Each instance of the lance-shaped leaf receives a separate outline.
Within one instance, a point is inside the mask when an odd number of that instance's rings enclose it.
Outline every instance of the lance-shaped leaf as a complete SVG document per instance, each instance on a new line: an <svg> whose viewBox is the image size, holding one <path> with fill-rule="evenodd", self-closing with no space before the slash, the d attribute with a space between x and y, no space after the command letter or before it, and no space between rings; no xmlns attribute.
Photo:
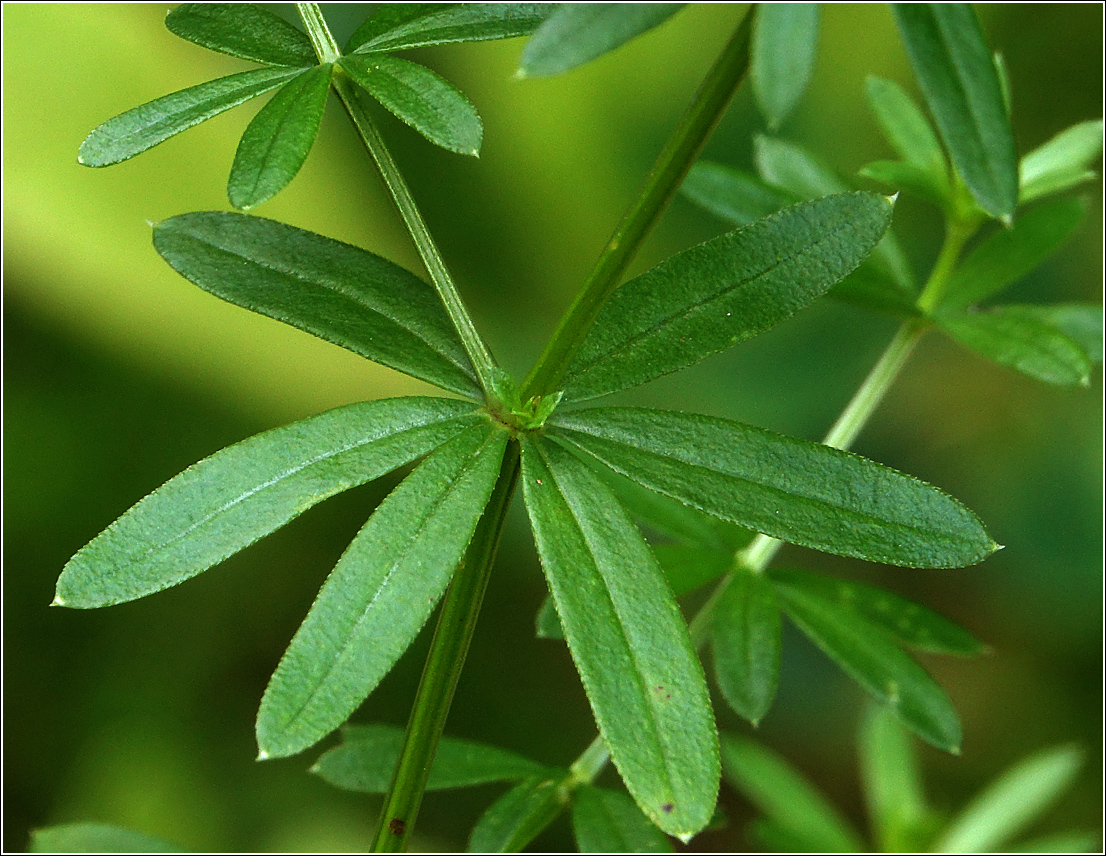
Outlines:
<svg viewBox="0 0 1106 856"><path fill-rule="evenodd" d="M1024 156L1019 165L1020 204L1025 204L1044 195L1063 191L1097 177L1089 168L1102 152L1103 142L1103 124L1100 119L1077 124L1061 132L1047 142Z"/></svg>
<svg viewBox="0 0 1106 856"><path fill-rule="evenodd" d="M857 613L809 588L790 585L787 581L774 580L780 603L786 613L805 634L864 688L890 707L903 722L923 739L937 747L958 754L961 738L961 728L956 712L942 689L919 664L897 647L881 629L858 617Z"/></svg>
<svg viewBox="0 0 1106 856"><path fill-rule="evenodd" d="M166 17L165 26L177 36L214 51L269 65L298 66L308 67L317 64L316 54L307 35L283 19L257 4L247 3L184 3L171 10Z"/></svg>
<svg viewBox="0 0 1106 856"><path fill-rule="evenodd" d="M777 754L751 740L731 734L723 734L720 738L724 778L751 801L794 842L812 850L828 853L861 851L865 849L859 836L841 814L814 785Z"/></svg>
<svg viewBox="0 0 1106 856"><path fill-rule="evenodd" d="M739 226L753 222L799 200L796 196L778 189L743 171L720 164L701 160L692 166L680 189L688 198L717 216Z"/></svg>
<svg viewBox="0 0 1106 856"><path fill-rule="evenodd" d="M672 852L673 848L668 838L648 820L635 803L623 792L583 785L576 793L572 809L572 825L579 853L619 853Z"/></svg>
<svg viewBox="0 0 1106 856"><path fill-rule="evenodd" d="M341 58L340 63L352 78L390 111L432 142L452 151L473 156L478 155L482 139L483 126L475 107L460 91L425 66L392 57L379 55L351 55Z"/></svg>
<svg viewBox="0 0 1106 856"><path fill-rule="evenodd" d="M965 656L975 656L985 653L989 649L964 629L927 608L885 590L823 575L790 569L776 569L769 572L772 579L827 601L834 601L842 611L852 611L857 617L883 630L903 645L920 651Z"/></svg>
<svg viewBox="0 0 1106 856"><path fill-rule="evenodd" d="M55 604L80 608L100 607L132 600L182 582L229 557L326 498L384 474L423 455L481 420L471 404L443 399L411 397L349 405L251 437L193 465L135 505L72 558L58 580Z"/></svg>
<svg viewBox="0 0 1106 856"><path fill-rule="evenodd" d="M982 302L1029 273L1058 250L1074 231L1084 215L1086 204L1082 199L1065 197L1041 203L1022 214L1012 228L999 228L973 249L957 268L950 280L941 301L941 307L960 308Z"/></svg>
<svg viewBox="0 0 1106 856"><path fill-rule="evenodd" d="M133 157L175 135L216 115L275 88L302 73L302 68L266 68L230 75L175 92L129 110L107 121L92 131L80 146L78 160L81 164L92 167L108 166Z"/></svg>
<svg viewBox="0 0 1106 856"><path fill-rule="evenodd" d="M851 271L864 259L888 229L892 207L891 199L871 193L851 193L797 205L675 255L648 272L620 286L604 306L567 371L565 400L585 400L640 384L692 364L766 330L808 305Z"/></svg>
<svg viewBox="0 0 1106 856"><path fill-rule="evenodd" d="M467 849L470 853L520 852L564 810L572 795L564 785L563 776L549 777L535 776L522 781L493 803L478 821L470 836Z"/></svg>
<svg viewBox="0 0 1106 856"><path fill-rule="evenodd" d="M343 723L371 692L413 640L435 606L461 560L498 477L507 438L506 432L483 421L436 450L379 506L339 560L281 660L265 692L257 718L257 738L261 758L288 756L307 748Z"/></svg>
<svg viewBox="0 0 1106 856"><path fill-rule="evenodd" d="M540 3L416 3L412 4L383 4L352 34L346 45L345 53L391 51L457 42L493 40L527 35L539 26L556 4Z"/></svg>
<svg viewBox="0 0 1106 856"><path fill-rule="evenodd" d="M861 773L869 815L872 819L875 833L884 852L921 852L926 842L923 837L931 820L931 814L926 804L913 739L886 707L872 705L862 724L859 742Z"/></svg>
<svg viewBox="0 0 1106 856"><path fill-rule="evenodd" d="M726 700L737 713L756 725L768 711L775 696L779 679L782 622L772 584L762 575L739 569L734 574L717 605L711 629L711 639L717 682Z"/></svg>
<svg viewBox="0 0 1106 856"><path fill-rule="evenodd" d="M991 784L968 805L958 817L954 818L934 848L934 852L959 853L998 851L1015 835L1041 815L1073 782L1083 763L1083 752L1078 746L1066 745L1042 751L1017 763Z"/></svg>
<svg viewBox="0 0 1106 856"><path fill-rule="evenodd" d="M86 822L57 825L31 831L30 852L39 853L180 853L186 850L161 840L130 829L107 824Z"/></svg>
<svg viewBox="0 0 1106 856"><path fill-rule="evenodd" d="M720 418L640 408L595 408L552 417L546 435L593 456L623 475L711 514L785 541L837 554L910 567L959 567L980 561L997 547L973 512L927 483L851 453Z"/></svg>
<svg viewBox="0 0 1106 856"><path fill-rule="evenodd" d="M752 36L750 73L754 95L771 128L776 129L799 102L809 82L814 63L818 36L819 6L815 3L768 3L758 8Z"/></svg>
<svg viewBox="0 0 1106 856"><path fill-rule="evenodd" d="M566 3L557 8L533 34L522 53L519 74L530 77L549 76L573 69L615 49L645 32L661 24L687 4L655 3Z"/></svg>
<svg viewBox="0 0 1106 856"><path fill-rule="evenodd" d="M1084 350L1093 363L1101 363L1103 359L1103 307L1087 304L1054 304L1041 306L1035 305L1017 306L1019 313L1027 317L1031 317L1053 327L1068 336Z"/></svg>
<svg viewBox="0 0 1106 856"><path fill-rule="evenodd" d="M1011 219L1018 201L1018 171L1013 136L992 54L986 44L977 18L969 4L893 4L894 15L916 78L957 171L981 208L993 217Z"/></svg>
<svg viewBox="0 0 1106 856"><path fill-rule="evenodd" d="M270 199L286 186L299 171L316 139L326 103L332 66L328 64L310 69L283 86L250 123L240 141L232 167L228 184L228 199L237 209L248 209Z"/></svg>
<svg viewBox="0 0 1106 856"><path fill-rule="evenodd" d="M173 217L154 227L154 245L171 266L196 285L232 303L289 324L380 363L474 399L482 399L473 368L436 292L427 283L391 262L359 248L271 220L227 212L200 212Z"/></svg>
<svg viewBox="0 0 1106 856"><path fill-rule="evenodd" d="M1088 386L1090 378L1090 358L1077 342L1051 324L1041 321L1031 312L1023 312L1018 306L1007 306L985 311L942 312L934 316L936 323L947 333L982 356L1048 383L1060 386Z"/></svg>
<svg viewBox="0 0 1106 856"><path fill-rule="evenodd" d="M522 442L522 474L526 503L542 563L574 661L580 673L601 734L630 793L654 823L669 834L689 838L709 822L716 798L719 773L716 736L706 683L684 620L648 546L607 487L572 454L538 436Z"/></svg>
<svg viewBox="0 0 1106 856"><path fill-rule="evenodd" d="M928 120L910 96L897 83L872 76L867 79L866 86L869 105L887 141L905 162L912 164L928 175L937 190L943 190L947 197L949 190L948 165L944 152Z"/></svg>
<svg viewBox="0 0 1106 856"><path fill-rule="evenodd" d="M343 743L325 752L310 770L332 785L349 790L367 793L387 793L401 752L404 735L403 728L378 724L348 726L342 731ZM426 786L429 791L465 787L500 781L511 781L550 774L544 765L503 749L476 742L443 736L438 745Z"/></svg>

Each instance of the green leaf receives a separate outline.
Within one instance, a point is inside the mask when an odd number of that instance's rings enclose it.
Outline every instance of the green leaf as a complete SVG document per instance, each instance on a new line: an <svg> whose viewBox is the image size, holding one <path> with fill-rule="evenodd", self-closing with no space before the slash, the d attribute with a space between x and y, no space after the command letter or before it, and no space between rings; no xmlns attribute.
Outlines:
<svg viewBox="0 0 1106 856"><path fill-rule="evenodd" d="M228 184L228 198L235 208L249 209L266 201L283 189L299 171L317 137L327 99L332 66L328 64L310 69L284 85L250 123L240 141L232 167Z"/></svg>
<svg viewBox="0 0 1106 856"><path fill-rule="evenodd" d="M1103 123L1100 119L1077 124L1063 131L1022 158L1019 168L1020 204L1024 204L1045 195L1062 191L1097 177L1088 167L1101 155L1103 145Z"/></svg>
<svg viewBox="0 0 1106 856"><path fill-rule="evenodd" d="M739 226L745 225L773 213L783 207L799 200L793 194L785 193L744 172L721 164L705 161L700 161L692 166L680 189L688 198L717 216Z"/></svg>
<svg viewBox="0 0 1106 856"><path fill-rule="evenodd" d="M974 248L958 267L947 285L941 307L962 308L982 302L1028 274L1059 249L1075 230L1085 213L1086 203L1078 198L1063 197L1042 203L1025 212L1011 228L999 228Z"/></svg>
<svg viewBox="0 0 1106 856"><path fill-rule="evenodd" d="M886 707L872 705L864 720L859 743L862 780L869 813L882 850L886 852L921 852L924 848L924 838L930 819L912 739Z"/></svg>
<svg viewBox="0 0 1106 856"><path fill-rule="evenodd" d="M580 673L601 734L630 793L652 821L664 831L686 839L700 831L710 819L716 799L719 774L716 735L705 680L682 615L648 547L611 492L585 465L556 445L538 437L522 440L522 475L526 503L542 563L574 661Z"/></svg>
<svg viewBox="0 0 1106 856"><path fill-rule="evenodd" d="M348 726L342 730L343 744L326 751L309 770L330 784L348 790L366 793L387 793L403 744L404 732L402 728L378 724ZM465 787L501 781L513 781L548 773L548 767L508 751L481 743L443 736L439 742L426 786L429 791Z"/></svg>
<svg viewBox="0 0 1106 856"><path fill-rule="evenodd" d="M86 822L57 825L31 831L30 852L39 853L159 853L188 852L181 848L158 839L129 829L107 824Z"/></svg>
<svg viewBox="0 0 1106 856"><path fill-rule="evenodd" d="M1046 811L1064 791L1070 787L1083 763L1083 752L1078 746L1066 745L1045 750L1022 760L1010 768L974 799L951 823L935 846L934 852L958 853L996 851L1004 849L1004 844Z"/></svg>
<svg viewBox="0 0 1106 856"><path fill-rule="evenodd" d="M828 853L839 852L857 852L865 849L860 837L835 807L801 774L777 754L751 740L731 734L721 734L723 774L726 780L759 808L768 818L799 841L805 842L811 849Z"/></svg>
<svg viewBox="0 0 1106 856"><path fill-rule="evenodd" d="M1073 830L1066 832L1056 833L1039 837L1023 843L1012 848L1012 852L1034 852L1051 854L1066 853L1096 853L1102 851L1100 835L1094 832Z"/></svg>
<svg viewBox="0 0 1106 856"><path fill-rule="evenodd" d="M925 115L910 96L896 83L870 75L865 82L869 105L886 140L904 161L916 167L929 177L935 190L943 190L946 197L949 192L948 163L937 137Z"/></svg>
<svg viewBox="0 0 1106 856"><path fill-rule="evenodd" d="M527 35L539 26L556 4L540 3L416 3L412 4L383 4L352 34L346 45L345 53L398 50L457 42L493 40Z"/></svg>
<svg viewBox="0 0 1106 856"><path fill-rule="evenodd" d="M964 656L974 656L986 653L989 649L964 629L925 607L882 589L805 571L775 569L769 572L773 579L810 595L836 604L842 611L854 613L858 620L865 621L881 629L903 645L919 651Z"/></svg>
<svg viewBox="0 0 1106 856"><path fill-rule="evenodd" d="M909 287L901 285L888 275L877 270L877 266L869 262L864 264L832 288L827 293L827 297L861 307L905 319L920 316L920 311L917 307L917 294Z"/></svg>
<svg viewBox="0 0 1106 856"><path fill-rule="evenodd" d="M576 793L572 809L572 825L578 848L581 853L618 853L673 852L670 840L648 820L630 797L621 792L584 785Z"/></svg>
<svg viewBox="0 0 1106 856"><path fill-rule="evenodd" d="M275 88L302 73L304 69L266 68L230 75L175 92L129 110L105 122L92 131L80 146L77 162L90 167L103 167L129 159L179 133L216 115Z"/></svg>
<svg viewBox="0 0 1106 856"><path fill-rule="evenodd" d="M300 752L340 726L371 692L413 640L438 602L462 558L498 477L507 439L507 431L483 421L439 448L421 464L378 507L339 560L281 660L265 692L257 718L257 737L261 758L282 757Z"/></svg>
<svg viewBox="0 0 1106 856"><path fill-rule="evenodd" d="M566 3L556 9L528 40L521 57L519 75L529 77L549 76L573 69L615 49L667 20L687 4L659 3Z"/></svg>
<svg viewBox="0 0 1106 856"><path fill-rule="evenodd" d="M1018 201L1018 174L1013 135L992 56L985 42L977 17L969 4L900 4L893 4L894 15L916 78L957 171L981 208L993 217L1010 220Z"/></svg>
<svg viewBox="0 0 1106 856"><path fill-rule="evenodd" d="M469 403L433 398L405 398L352 404L260 434L218 452L182 472L134 506L69 560L58 581L55 605L89 608L126 602L180 583L229 557L326 498L384 474L429 452L456 434L483 420Z"/></svg>
<svg viewBox="0 0 1106 856"><path fill-rule="evenodd" d="M1017 306L1018 312L1053 327L1068 336L1078 344L1093 362L1101 363L1103 359L1103 307L1086 304L1054 304L1045 306Z"/></svg>
<svg viewBox="0 0 1106 856"><path fill-rule="evenodd" d="M166 17L165 26L177 36L214 51L269 65L310 67L319 61L307 35L280 17L256 4L248 3L184 3L171 10Z"/></svg>
<svg viewBox="0 0 1106 856"><path fill-rule="evenodd" d="M532 777L519 783L491 805L478 821L470 836L467 851L473 853L517 852L527 845L563 811L571 797L561 778Z"/></svg>
<svg viewBox="0 0 1106 856"><path fill-rule="evenodd" d="M936 185L931 174L914 164L901 161L874 161L863 166L857 173L860 177L871 179L896 190L904 190L930 202L944 210L948 210L951 205L947 179L944 188Z"/></svg>
<svg viewBox="0 0 1106 856"><path fill-rule="evenodd" d="M807 636L870 693L890 707L905 724L932 745L955 754L959 752L961 729L956 713L944 692L920 665L896 646L883 631L859 617L857 613L807 587L794 586L785 580L773 580L782 608Z"/></svg>
<svg viewBox="0 0 1106 856"><path fill-rule="evenodd" d="M770 128L778 128L800 100L809 83L816 54L819 20L819 8L817 3L766 3L758 8L754 26L751 47L751 83L758 106L767 119Z"/></svg>
<svg viewBox="0 0 1106 856"><path fill-rule="evenodd" d="M749 225L679 253L617 289L605 305L569 367L566 380L565 401L586 400L624 389L684 368L778 324L820 296L864 259L889 227L892 205L888 198L868 193L850 193L795 205Z"/></svg>
<svg viewBox="0 0 1106 856"><path fill-rule="evenodd" d="M352 55L341 58L340 63L356 83L365 89L391 112L436 145L458 153L477 156L482 142L483 126L476 109L462 93L434 72L422 65L383 55Z"/></svg>
<svg viewBox="0 0 1106 856"><path fill-rule="evenodd" d="M1051 325L1036 318L1032 312L1023 312L1017 305L982 311L943 312L934 316L935 322L948 334L984 357L1050 384L1061 386L1089 386L1091 368L1090 359L1077 342Z"/></svg>
<svg viewBox="0 0 1106 856"><path fill-rule="evenodd" d="M980 561L997 547L973 513L931 485L854 454L715 417L638 408L596 408L553 416L547 427L547 436L594 456L615 470L645 486L737 524L789 542L837 554L910 567L959 567Z"/></svg>
<svg viewBox="0 0 1106 856"><path fill-rule="evenodd" d="M427 283L389 261L353 246L267 219L226 212L201 212L172 217L154 227L154 245L171 266L193 283L227 301L291 325L378 362L457 393L482 401L474 370L436 292Z"/></svg>
<svg viewBox="0 0 1106 856"><path fill-rule="evenodd" d="M756 726L768 711L775 696L779 680L781 637L781 618L772 584L762 575L742 570L736 571L717 604L711 631L711 640L717 681L724 698L737 713Z"/></svg>

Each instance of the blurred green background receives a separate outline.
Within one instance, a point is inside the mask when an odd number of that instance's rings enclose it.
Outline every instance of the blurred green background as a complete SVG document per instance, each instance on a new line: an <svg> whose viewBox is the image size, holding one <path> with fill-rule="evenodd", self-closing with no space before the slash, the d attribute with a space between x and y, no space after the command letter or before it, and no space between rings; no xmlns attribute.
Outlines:
<svg viewBox="0 0 1106 856"><path fill-rule="evenodd" d="M76 148L91 128L126 108L249 65L181 41L163 29L164 4L4 5L4 850L23 849L30 828L80 819L117 823L202 851L366 849L378 801L334 790L304 772L318 754L254 764L253 717L268 677L334 560L399 474L333 499L193 582L138 602L89 613L46 608L66 558L142 496L197 459L247 435L351 401L423 392L423 385L283 325L222 303L176 276L150 247L148 222L186 211L228 208L224 188L237 139L257 104L231 111L123 165L95 171L76 164ZM917 351L856 450L942 486L978 512L1004 549L976 569L908 572L787 548L779 561L875 582L920 600L966 625L996 649L982 660L925 659L964 718L963 757L920 750L934 801L951 811L1006 766L1032 750L1072 740L1087 748L1089 761L1075 788L1038 828L1101 827L1101 370L1087 391L1048 388L931 337ZM442 152L388 116L380 120L475 317L503 364L523 373L580 283L706 69L746 6L694 5L642 39L578 71L545 81L513 79L521 40L432 49L417 55L467 92L485 119L485 144L479 161ZM562 645L533 639L532 619L545 591L525 521L515 509L447 731L564 765L585 747L595 733L579 683ZM812 439L824 432L892 334L891 321L825 301L764 337L622 399L724 415ZM1024 153L1071 124L1102 115L1102 7L1097 4L997 4L979 8L989 38L1009 65L1018 148ZM887 154L863 102L863 78L873 72L916 90L885 5L827 5L813 86L782 132L821 153L844 174ZM417 258L340 110L331 103L316 147L293 185L257 213L358 244L421 273ZM812 647L789 634L780 697L757 735L792 759L863 824L853 740L864 696ZM1101 192L1094 185L1087 221L1063 253L1012 290L1018 302L1101 299ZM457 849L499 789L488 787L426 797L413 850ZM637 270L723 230L724 225L678 198L644 247ZM425 650L425 633L354 719L403 724ZM707 157L747 168L761 121L742 91L708 145ZM899 234L918 271L927 271L940 238L938 221L922 204L903 198L895 215ZM748 807L724 787L731 827L695 840L698 849L743 850ZM341 38L367 11L351 4L327 9ZM549 851L572 846L564 819L536 843ZM746 728L723 711L721 727Z"/></svg>

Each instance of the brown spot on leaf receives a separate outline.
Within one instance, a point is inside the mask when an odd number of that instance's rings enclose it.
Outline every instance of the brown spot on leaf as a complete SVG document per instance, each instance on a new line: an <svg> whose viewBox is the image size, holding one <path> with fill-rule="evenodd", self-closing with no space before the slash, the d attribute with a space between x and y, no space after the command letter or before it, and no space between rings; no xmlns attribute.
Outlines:
<svg viewBox="0 0 1106 856"><path fill-rule="evenodd" d="M662 806L662 810L666 813L671 813L674 808L673 804L666 804Z"/></svg>
<svg viewBox="0 0 1106 856"><path fill-rule="evenodd" d="M394 818L389 821L388 827L390 832L396 836L400 836L404 834L406 825L405 821L398 818Z"/></svg>

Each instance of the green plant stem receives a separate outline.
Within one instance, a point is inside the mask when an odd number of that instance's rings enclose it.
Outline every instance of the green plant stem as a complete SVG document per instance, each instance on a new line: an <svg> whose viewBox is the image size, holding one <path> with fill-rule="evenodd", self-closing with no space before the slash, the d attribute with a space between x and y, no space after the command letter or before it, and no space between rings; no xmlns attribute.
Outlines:
<svg viewBox="0 0 1106 856"><path fill-rule="evenodd" d="M978 220L954 218L947 222L945 237L939 256L918 300L918 306L924 313L928 314L938 307L943 296L964 246L978 228Z"/></svg>
<svg viewBox="0 0 1106 856"><path fill-rule="evenodd" d="M383 805L372 852L402 852L414 826L436 749L443 730L478 617L509 504L519 473L519 445L513 441L508 447L497 483L464 558L456 572L445 597L408 723L402 748L393 779Z"/></svg>
<svg viewBox="0 0 1106 856"><path fill-rule="evenodd" d="M522 386L521 400L556 392L572 357L593 324L602 306L617 287L620 279L644 238L675 193L745 75L749 65L749 44L755 5L746 15L698 90L691 106L681 119L669 140L658 156L641 192L614 232L576 298L562 319Z"/></svg>

